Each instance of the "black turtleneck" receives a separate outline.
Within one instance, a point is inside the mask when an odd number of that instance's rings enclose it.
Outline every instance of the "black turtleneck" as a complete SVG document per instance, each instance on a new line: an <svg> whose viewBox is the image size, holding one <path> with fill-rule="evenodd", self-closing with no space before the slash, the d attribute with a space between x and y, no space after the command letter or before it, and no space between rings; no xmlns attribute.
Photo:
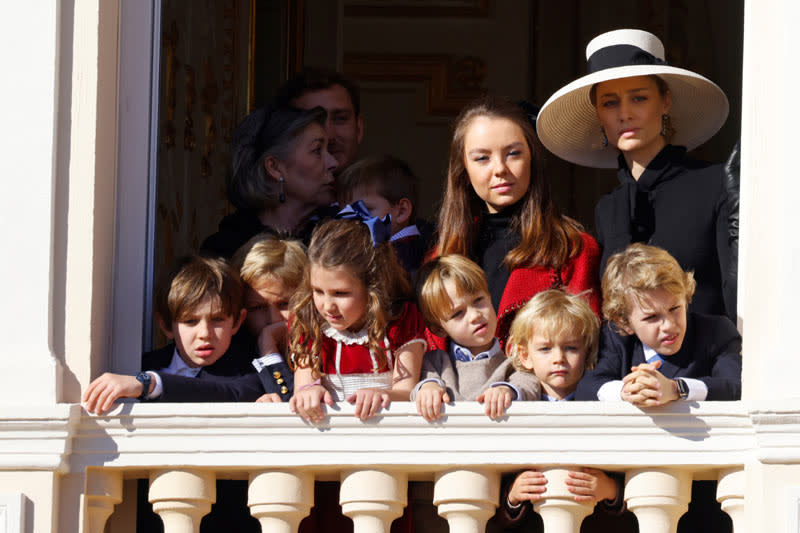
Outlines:
<svg viewBox="0 0 800 533"><path fill-rule="evenodd" d="M496 214L483 211L478 236L474 248L473 258L486 273L491 299L496 310L498 307L511 272L502 264L507 254L520 243L520 235L510 228L513 215L519 210L522 200Z"/></svg>

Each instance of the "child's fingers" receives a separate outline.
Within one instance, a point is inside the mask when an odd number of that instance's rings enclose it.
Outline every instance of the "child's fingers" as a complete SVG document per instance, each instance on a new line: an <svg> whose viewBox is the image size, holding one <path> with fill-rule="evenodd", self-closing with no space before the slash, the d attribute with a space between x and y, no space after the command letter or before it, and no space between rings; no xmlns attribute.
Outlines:
<svg viewBox="0 0 800 533"><path fill-rule="evenodd" d="M367 415L365 419L371 418L376 415L381 407L384 403L384 398L378 394L374 394L371 399L371 403L368 405L369 409Z"/></svg>
<svg viewBox="0 0 800 533"><path fill-rule="evenodd" d="M594 478L591 474L584 471L568 471L568 477L565 481L568 485L572 480L579 481L589 481Z"/></svg>
<svg viewBox="0 0 800 533"><path fill-rule="evenodd" d="M444 391L441 396L441 401L444 403L450 403L451 401L451 399L447 391Z"/></svg>
<svg viewBox="0 0 800 533"><path fill-rule="evenodd" d="M333 406L334 402L333 398L331 394L328 390L325 390L323 397L323 400L325 404L329 406Z"/></svg>
<svg viewBox="0 0 800 533"><path fill-rule="evenodd" d="M118 397L114 388L110 387L106 387L103 393L99 399L97 404L98 406L98 410L97 414L102 414L108 412L112 407L114 402Z"/></svg>
<svg viewBox="0 0 800 533"><path fill-rule="evenodd" d="M486 393L481 393L476 399L477 402L480 403L484 403L486 395Z"/></svg>

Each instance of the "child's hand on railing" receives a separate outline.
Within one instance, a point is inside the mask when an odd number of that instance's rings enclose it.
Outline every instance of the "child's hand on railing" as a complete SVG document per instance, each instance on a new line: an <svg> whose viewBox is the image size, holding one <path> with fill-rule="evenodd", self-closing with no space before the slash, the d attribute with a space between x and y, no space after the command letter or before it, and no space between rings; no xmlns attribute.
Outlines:
<svg viewBox="0 0 800 533"><path fill-rule="evenodd" d="M431 422L440 418L443 404L451 402L451 400L445 388L441 387L437 382L432 381L423 384L417 393L416 400L417 411L426 421Z"/></svg>
<svg viewBox="0 0 800 533"><path fill-rule="evenodd" d="M512 389L504 385L499 385L486 389L483 393L476 398L478 402L484 404L486 415L493 419L497 419L504 415L513 400L515 393Z"/></svg>
<svg viewBox="0 0 800 533"><path fill-rule="evenodd" d="M311 422L319 422L323 420L325 416L325 412L323 405L333 406L334 402L330 393L320 384L317 382L300 387L294 394L289 402L290 410Z"/></svg>
<svg viewBox="0 0 800 533"><path fill-rule="evenodd" d="M363 420L370 418L376 415L380 408L387 408L392 400L387 390L367 388L358 390L347 398L346 401L355 405L355 416Z"/></svg>

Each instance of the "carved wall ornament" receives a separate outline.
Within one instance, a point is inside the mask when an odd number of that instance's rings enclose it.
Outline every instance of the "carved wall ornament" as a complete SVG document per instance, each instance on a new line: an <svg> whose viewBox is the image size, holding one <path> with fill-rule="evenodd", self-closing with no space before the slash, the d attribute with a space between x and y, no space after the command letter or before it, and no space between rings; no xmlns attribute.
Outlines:
<svg viewBox="0 0 800 533"><path fill-rule="evenodd" d="M430 115L456 116L464 106L485 92L484 84L487 72L487 64L479 57L466 57L458 58L442 55L401 55L379 54L349 54L344 56L343 71L349 76L360 81L384 82L386 83L415 81L424 83L426 88L426 113Z"/></svg>

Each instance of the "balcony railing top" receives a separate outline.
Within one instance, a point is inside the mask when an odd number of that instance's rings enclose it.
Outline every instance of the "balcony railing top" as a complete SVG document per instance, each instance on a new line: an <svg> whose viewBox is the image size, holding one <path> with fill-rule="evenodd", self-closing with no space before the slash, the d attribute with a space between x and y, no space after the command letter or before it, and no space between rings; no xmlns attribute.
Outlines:
<svg viewBox="0 0 800 533"><path fill-rule="evenodd" d="M244 472L252 469L308 466L320 470L369 465L392 466L429 473L454 466L487 466L506 469L533 464L562 465L580 464L621 468L652 464L687 467L741 465L753 459L769 462L799 462L800 400L792 400L775 409L771 405L742 402L702 402L642 410L623 403L575 402L566 403L522 402L513 404L503 420L491 421L476 402L447 406L442 422L430 424L417 415L413 403L396 402L374 419L362 422L353 416L353 407L346 403L329 410L325 422L314 426L303 421L283 404L121 404L105 416L90 415L79 405L0 407L0 470L41 470L80 471L93 466L130 470L138 468L192 466Z"/></svg>

